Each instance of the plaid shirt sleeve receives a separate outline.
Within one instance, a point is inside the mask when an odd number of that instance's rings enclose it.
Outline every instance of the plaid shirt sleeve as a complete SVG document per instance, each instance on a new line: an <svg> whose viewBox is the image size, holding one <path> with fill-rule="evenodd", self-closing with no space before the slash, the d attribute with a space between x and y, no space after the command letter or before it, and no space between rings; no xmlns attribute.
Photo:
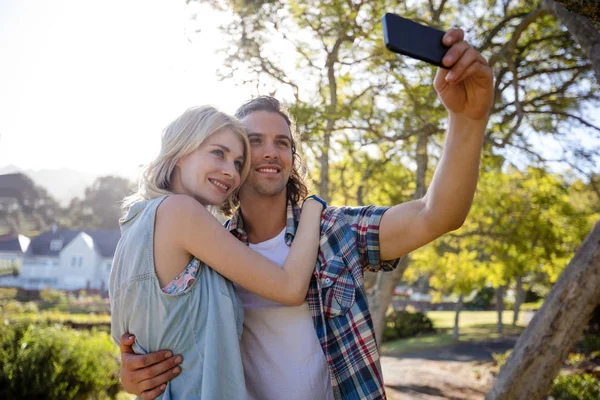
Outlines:
<svg viewBox="0 0 600 400"><path fill-rule="evenodd" d="M379 229L382 216L390 207L379 207L371 205L362 207L342 207L342 210L346 217L355 235L361 264L365 270L374 272L383 271L392 271L398 266L400 259L389 260L381 261L380 256Z"/></svg>

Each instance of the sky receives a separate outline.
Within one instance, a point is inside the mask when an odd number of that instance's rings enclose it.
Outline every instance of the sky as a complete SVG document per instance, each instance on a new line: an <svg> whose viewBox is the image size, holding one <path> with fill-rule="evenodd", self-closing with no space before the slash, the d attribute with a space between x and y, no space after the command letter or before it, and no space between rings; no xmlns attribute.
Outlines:
<svg viewBox="0 0 600 400"><path fill-rule="evenodd" d="M215 12L207 5L186 5L184 0L0 0L0 168L12 164L26 170L69 168L96 175L118 174L135 180L139 165L149 162L158 150L160 133L165 126L190 106L210 104L232 114L237 106L254 94L254 90L238 86L232 81L219 81L215 74L222 62L222 55L217 51L227 45L217 26L228 21L224 14ZM192 13L197 15L197 26L190 23ZM551 150L547 143L540 147ZM193 33L198 26L201 32Z"/></svg>
<svg viewBox="0 0 600 400"><path fill-rule="evenodd" d="M215 77L221 58L217 50L226 45L216 27L226 18L205 6L186 6L184 0L0 0L0 167L13 164L23 169L69 168L96 174L114 173L126 176L135 176L139 165L150 161L158 149L161 130L188 107L203 104L211 104L231 114L251 93L249 89L235 86L232 82L221 82ZM192 12L197 12L200 31L197 35L189 21Z"/></svg>

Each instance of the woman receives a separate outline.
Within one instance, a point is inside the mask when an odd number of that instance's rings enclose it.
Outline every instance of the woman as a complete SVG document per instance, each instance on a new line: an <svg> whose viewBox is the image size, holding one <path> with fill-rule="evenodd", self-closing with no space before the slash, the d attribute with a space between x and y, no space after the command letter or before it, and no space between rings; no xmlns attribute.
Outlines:
<svg viewBox="0 0 600 400"><path fill-rule="evenodd" d="M116 250L110 279L111 317L112 336L117 343L124 331L136 334L134 350L143 354L166 348L183 355L182 374L168 383L162 398L201 399L245 399L246 395L239 346L243 316L241 305L230 280L262 297L287 305L299 305L304 301L318 249L321 203L311 200L304 205L296 239L282 268L251 250L228 233L206 208L229 202L249 171L249 145L244 130L235 119L211 107L189 108L164 130L160 154L146 168L136 193L125 199L126 216L120 221L122 235Z"/></svg>

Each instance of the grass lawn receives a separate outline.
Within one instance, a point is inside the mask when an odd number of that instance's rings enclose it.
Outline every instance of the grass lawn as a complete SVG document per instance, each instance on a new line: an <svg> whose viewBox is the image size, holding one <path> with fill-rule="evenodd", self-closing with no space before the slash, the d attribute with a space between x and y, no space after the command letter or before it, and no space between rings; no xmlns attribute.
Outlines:
<svg viewBox="0 0 600 400"><path fill-rule="evenodd" d="M447 346L456 343L452 338L452 330L454 323L454 317L455 313L452 311L433 311L427 313L427 316L432 319L435 328L438 329L439 333L398 340L384 343L381 347L382 355L396 356L404 353L431 348ZM459 341L473 341L494 339L504 336L520 334L524 330L524 325L512 326L513 311L505 311L503 314L503 335L496 332L497 313L494 311L465 311L460 313L459 328Z"/></svg>

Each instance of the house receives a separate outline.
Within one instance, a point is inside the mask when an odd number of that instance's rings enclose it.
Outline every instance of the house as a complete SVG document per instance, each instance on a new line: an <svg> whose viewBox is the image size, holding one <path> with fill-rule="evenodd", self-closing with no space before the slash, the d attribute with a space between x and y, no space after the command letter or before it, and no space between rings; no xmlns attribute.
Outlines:
<svg viewBox="0 0 600 400"><path fill-rule="evenodd" d="M40 290L46 288L65 290L93 289L106 293L108 289L108 281L113 257L120 235L120 230L66 230L53 227L53 229L33 238L23 258L20 275L11 282L4 279L0 281L0 285L20 287L29 290Z"/></svg>
<svg viewBox="0 0 600 400"><path fill-rule="evenodd" d="M5 281L11 280L13 274L18 273L22 264L24 256L30 244L30 239L23 235L5 235L0 237L0 278Z"/></svg>

